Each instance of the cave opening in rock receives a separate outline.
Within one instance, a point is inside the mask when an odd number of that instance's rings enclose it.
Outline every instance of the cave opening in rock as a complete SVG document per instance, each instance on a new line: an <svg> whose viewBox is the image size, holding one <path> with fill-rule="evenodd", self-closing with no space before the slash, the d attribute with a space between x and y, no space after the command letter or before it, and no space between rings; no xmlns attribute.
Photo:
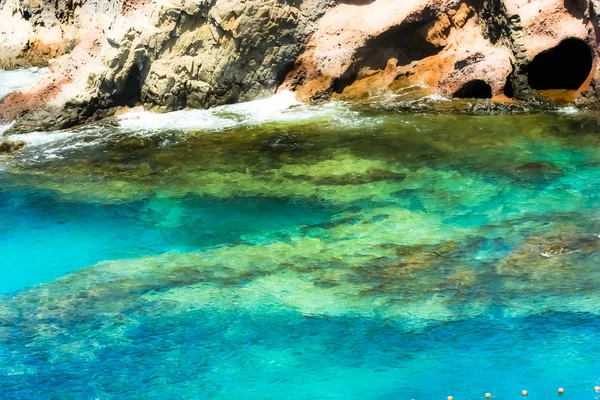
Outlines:
<svg viewBox="0 0 600 400"><path fill-rule="evenodd" d="M593 62L591 49L585 42L579 39L570 38L563 41L558 45L551 49L538 54L528 66L528 75L529 85L532 89L539 90L547 90L558 89L575 90L579 89L586 80L591 72Z"/></svg>
<svg viewBox="0 0 600 400"><path fill-rule="evenodd" d="M142 74L140 70L137 66L133 66L129 72L125 81L122 89L119 93L114 96L113 101L115 105L120 106L127 106L131 107L136 105L140 98L141 93L142 81Z"/></svg>
<svg viewBox="0 0 600 400"><path fill-rule="evenodd" d="M515 92L514 94L514 89L512 84L511 75L508 75L506 79L505 85L504 85L503 89L503 93L506 97L510 98L514 98Z"/></svg>
<svg viewBox="0 0 600 400"><path fill-rule="evenodd" d="M336 93L340 93L362 75L368 75L373 72L385 69L390 59L396 59L396 66L403 66L422 59L438 54L443 48L427 41L427 22L401 24L392 28L378 36L369 40L363 47L357 50L352 64L343 75L334 82L333 89Z"/></svg>
<svg viewBox="0 0 600 400"><path fill-rule="evenodd" d="M457 98L487 99L492 98L492 89L489 84L482 80L474 80L466 83L458 90L454 93L452 97Z"/></svg>

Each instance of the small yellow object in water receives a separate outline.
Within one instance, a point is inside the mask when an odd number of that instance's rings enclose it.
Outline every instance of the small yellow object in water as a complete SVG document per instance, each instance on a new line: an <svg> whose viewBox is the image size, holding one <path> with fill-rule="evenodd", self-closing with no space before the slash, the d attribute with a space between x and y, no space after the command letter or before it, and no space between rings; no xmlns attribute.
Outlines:
<svg viewBox="0 0 600 400"><path fill-rule="evenodd" d="M489 393L486 393L485 396L486 398L490 398L493 396Z"/></svg>
<svg viewBox="0 0 600 400"><path fill-rule="evenodd" d="M448 398L446 399L450 400L454 400L453 396L448 396Z"/></svg>
<svg viewBox="0 0 600 400"><path fill-rule="evenodd" d="M522 393L523 396L527 396L528 395L528 391L527 390L523 390Z"/></svg>
<svg viewBox="0 0 600 400"><path fill-rule="evenodd" d="M559 388L558 391L559 395L560 394L564 393L564 389L563 388Z"/></svg>

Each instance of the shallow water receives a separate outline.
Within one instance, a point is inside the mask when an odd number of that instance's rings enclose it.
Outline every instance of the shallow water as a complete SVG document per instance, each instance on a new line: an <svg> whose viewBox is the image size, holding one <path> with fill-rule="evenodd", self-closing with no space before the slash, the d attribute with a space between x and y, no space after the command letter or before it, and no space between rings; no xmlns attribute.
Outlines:
<svg viewBox="0 0 600 400"><path fill-rule="evenodd" d="M597 115L571 112L473 115L473 106L462 104L462 112L436 112L446 103L437 99L417 105L428 112L406 112L407 104L391 100L358 105L335 103L314 107L299 105L287 93L267 101L159 116L136 112L106 123L55 134L27 134L28 148L0 162L0 397L14 399L323 399L476 399L491 391L497 398L514 399L526 388L530 399L554 398L558 387L565 387L568 399L597 399L593 387L600 382L600 262L600 129Z"/></svg>

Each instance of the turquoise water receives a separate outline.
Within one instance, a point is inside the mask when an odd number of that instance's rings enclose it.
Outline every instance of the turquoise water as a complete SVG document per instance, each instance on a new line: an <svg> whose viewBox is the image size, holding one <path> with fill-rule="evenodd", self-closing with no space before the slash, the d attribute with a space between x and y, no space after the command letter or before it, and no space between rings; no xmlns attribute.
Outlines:
<svg viewBox="0 0 600 400"><path fill-rule="evenodd" d="M284 199L270 198L231 198L224 202L220 199L192 196L175 199L152 199L122 204L104 204L63 202L50 191L32 191L15 190L0 193L0 218L3 222L0 232L0 251L4 259L0 273L0 293L11 293L38 283L51 281L73 271L93 265L100 261L153 255L173 251L187 252L216 245L256 240L264 241L266 237L284 235L285 230L304 223L318 224L327 221L327 208L322 206L291 202ZM11 177L1 176L0 185L10 182ZM156 220L164 218L167 213L167 220Z"/></svg>
<svg viewBox="0 0 600 400"><path fill-rule="evenodd" d="M517 399L526 388L530 399L558 398L557 387L566 388L565 399L597 399L593 386L600 384L600 128L596 114L561 112L481 115L468 104L407 104L392 100L354 105L340 103L314 107L297 105L285 95L266 102L160 116L137 112L106 123L55 134L27 134L28 148L0 161L0 398L13 399L384 399L480 399L489 391L497 398ZM405 111L418 106L425 112Z"/></svg>

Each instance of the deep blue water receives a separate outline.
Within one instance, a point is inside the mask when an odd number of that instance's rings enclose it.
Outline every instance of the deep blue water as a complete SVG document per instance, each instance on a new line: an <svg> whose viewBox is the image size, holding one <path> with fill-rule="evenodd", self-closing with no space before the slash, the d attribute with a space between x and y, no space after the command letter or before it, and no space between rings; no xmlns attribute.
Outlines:
<svg viewBox="0 0 600 400"><path fill-rule="evenodd" d="M408 332L392 323L363 318L307 318L285 312L262 315L242 313L224 313L216 308L200 312L191 312L180 318L145 318L134 312L131 317L140 318L138 327L127 331L126 341L120 344L100 342L94 361L75 356L48 369L38 367L49 363L42 353L23 360L13 356L12 360L36 371L2 378L0 382L3 392L27 398L223 398L350 398L362 399L445 398L444 394L450 393L456 398L481 399L487 391L498 394L497 398L520 398L521 388L528 388L532 399L558 398L554 382L578 382L567 387L565 398L596 398L593 388L598 371L598 357L589 351L597 336L598 318L590 315L551 315L506 321L471 320L445 324L420 331Z"/></svg>

